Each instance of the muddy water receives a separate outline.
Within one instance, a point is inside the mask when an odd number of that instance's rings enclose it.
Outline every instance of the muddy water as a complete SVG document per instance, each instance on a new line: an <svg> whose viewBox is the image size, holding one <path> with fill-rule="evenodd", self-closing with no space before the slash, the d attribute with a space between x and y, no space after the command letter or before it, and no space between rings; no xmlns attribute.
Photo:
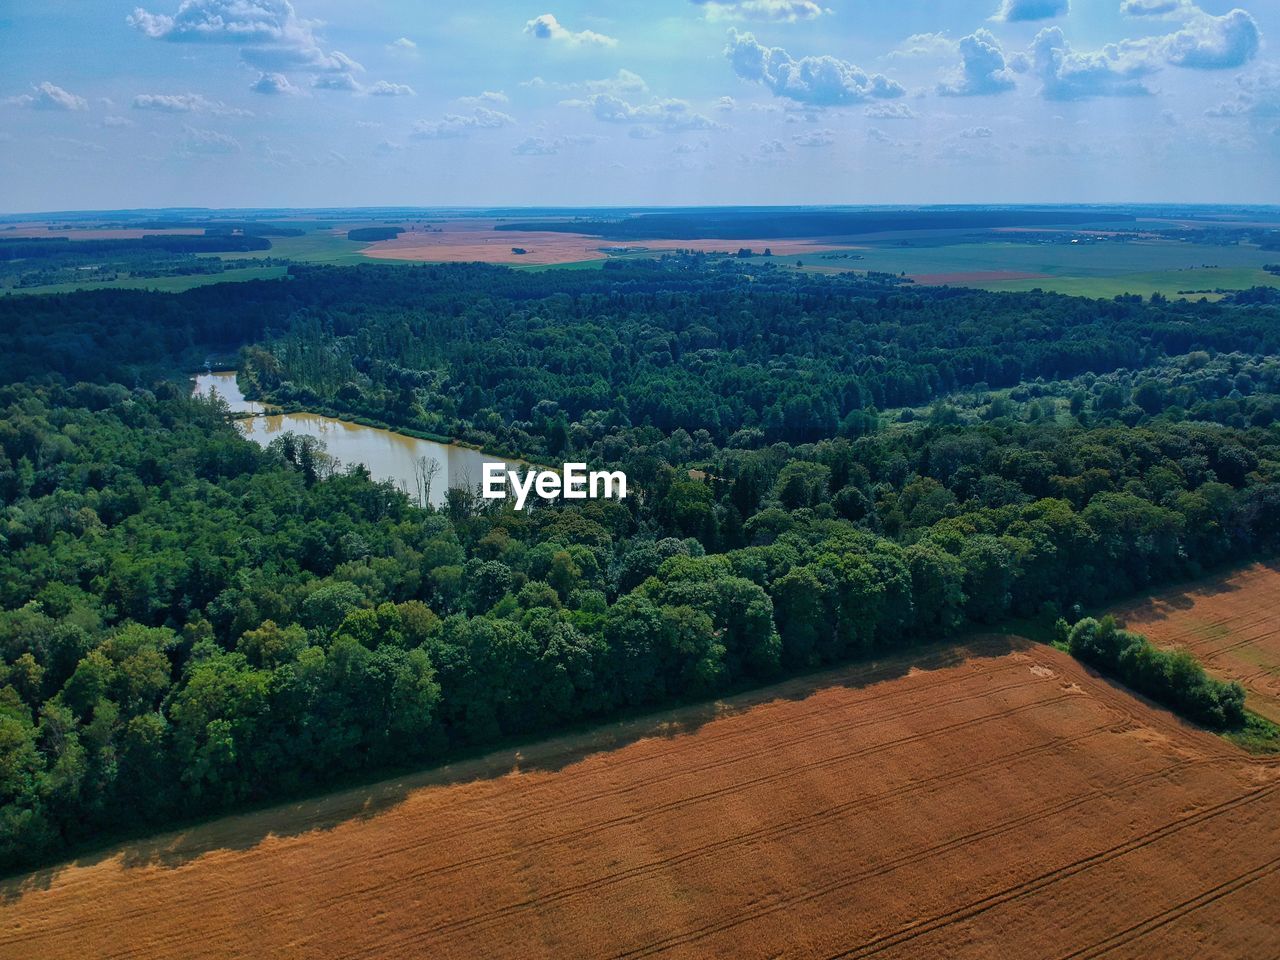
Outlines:
<svg viewBox="0 0 1280 960"><path fill-rule="evenodd" d="M286 433L317 438L323 442L327 453L343 464L362 463L376 480L389 480L413 497L419 496L420 458L438 466L430 487L430 501L437 506L443 503L445 491L450 486L475 487L482 482L484 462L507 462L472 449L414 438L383 429L365 426L310 413L264 414L262 405L245 399L237 384L235 371L217 371L195 377L195 393L205 395L216 392L226 401L232 412L256 414L236 421L245 436L265 447Z"/></svg>

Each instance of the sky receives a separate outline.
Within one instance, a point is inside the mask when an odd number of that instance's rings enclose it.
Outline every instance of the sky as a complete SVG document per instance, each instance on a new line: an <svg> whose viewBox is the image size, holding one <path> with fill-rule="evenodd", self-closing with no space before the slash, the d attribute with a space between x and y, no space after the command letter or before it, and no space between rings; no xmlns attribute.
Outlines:
<svg viewBox="0 0 1280 960"><path fill-rule="evenodd" d="M0 212L187 206L219 207L991 203L1160 202L1280 203L1280 2L1270 0L1004 0L471 0L0 0Z"/></svg>

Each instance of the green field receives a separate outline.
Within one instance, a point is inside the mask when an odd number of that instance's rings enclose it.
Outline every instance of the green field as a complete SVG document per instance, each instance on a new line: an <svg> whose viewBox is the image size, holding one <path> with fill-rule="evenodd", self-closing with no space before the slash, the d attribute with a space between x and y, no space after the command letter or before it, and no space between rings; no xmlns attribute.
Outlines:
<svg viewBox="0 0 1280 960"><path fill-rule="evenodd" d="M871 271L918 276L1004 271L1037 275L1021 279L956 279L952 283L996 291L1025 291L1037 288L1074 295L1109 298L1124 293L1150 294L1156 291L1171 297L1185 290L1242 289L1259 285L1280 286L1280 277L1264 272L1262 265L1280 261L1280 254L1245 245L1203 245L1164 240L1080 244L1042 244L993 242L924 246L869 245L848 250L863 259L824 261L821 254L773 259L785 264L801 260L805 269L817 272Z"/></svg>
<svg viewBox="0 0 1280 960"><path fill-rule="evenodd" d="M54 294L86 290L113 289L143 289L164 292L179 292L201 286L216 283L282 278L287 273L287 267L279 265L232 268L217 274L208 274L162 277L129 277L100 282L82 281L22 288L6 291L4 295Z"/></svg>
<svg viewBox="0 0 1280 960"><path fill-rule="evenodd" d="M364 242L354 242L346 239L345 232L336 234L325 229L311 231L299 237L271 237L271 250L239 253L209 254L228 261L235 260L286 259L307 263L339 265L351 265L370 262L361 252L371 244Z"/></svg>

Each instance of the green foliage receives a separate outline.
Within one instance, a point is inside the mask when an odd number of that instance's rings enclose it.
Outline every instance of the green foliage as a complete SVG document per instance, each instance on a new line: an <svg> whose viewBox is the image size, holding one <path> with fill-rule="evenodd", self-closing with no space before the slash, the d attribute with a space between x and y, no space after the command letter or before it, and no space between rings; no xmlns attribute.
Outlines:
<svg viewBox="0 0 1280 960"><path fill-rule="evenodd" d="M1240 728L1245 720L1245 691L1238 682L1225 683L1209 677L1195 657L1185 650L1161 650L1139 634L1119 629L1112 617L1100 620L1085 618L1077 622L1068 634L1068 648L1073 655L1095 666L1136 690L1211 729L1227 730Z"/></svg>

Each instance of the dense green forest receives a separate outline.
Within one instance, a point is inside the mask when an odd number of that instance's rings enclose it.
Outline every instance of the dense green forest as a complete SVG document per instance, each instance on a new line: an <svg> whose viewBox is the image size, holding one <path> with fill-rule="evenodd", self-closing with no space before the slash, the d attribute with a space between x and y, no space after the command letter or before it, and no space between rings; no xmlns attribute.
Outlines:
<svg viewBox="0 0 1280 960"><path fill-rule="evenodd" d="M426 762L501 739L766 681L789 672L896 650L1014 615L1074 619L1104 601L1280 546L1280 307L1264 302L1216 304L911 289L888 278L814 277L690 256L595 271L522 272L485 266L294 268L288 281L211 286L176 295L121 291L0 299L0 866L18 868L99 836L304 791L393 764ZM312 446L286 437L264 450L242 438L216 402L193 399L181 375L211 355L238 353L245 392L274 402L342 413L546 459L567 455L626 470L635 494L625 500L545 504L524 512L454 489L441 509L423 509L358 468L318 471ZM1068 636L1080 655L1119 664L1212 726L1238 721L1238 692L1154 659L1124 633L1085 619Z"/></svg>

